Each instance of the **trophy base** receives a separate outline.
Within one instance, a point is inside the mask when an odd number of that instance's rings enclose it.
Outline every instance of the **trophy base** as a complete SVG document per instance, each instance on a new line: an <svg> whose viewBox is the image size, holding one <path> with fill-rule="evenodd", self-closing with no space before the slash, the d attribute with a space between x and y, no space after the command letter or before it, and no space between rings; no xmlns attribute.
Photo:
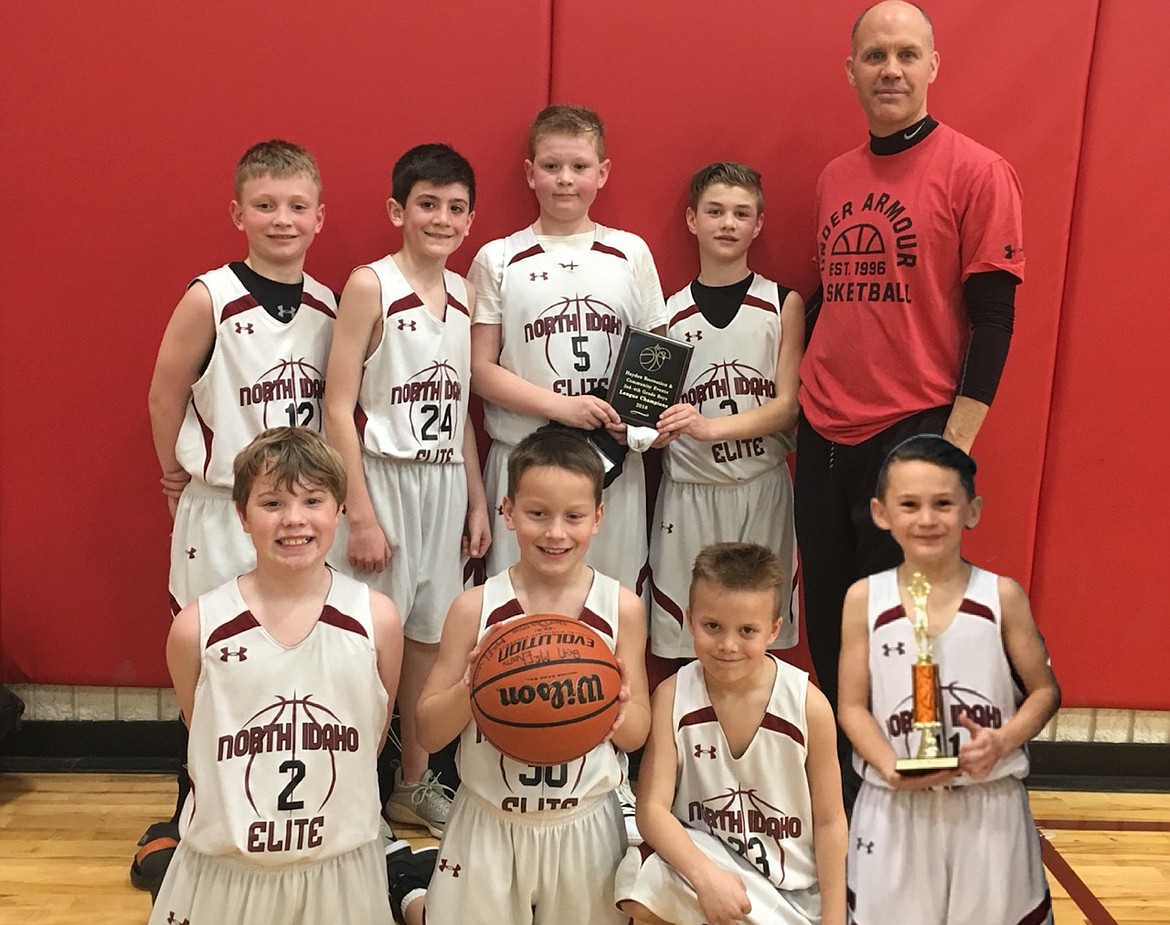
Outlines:
<svg viewBox="0 0 1170 925"><path fill-rule="evenodd" d="M958 756L939 756L932 758L917 758L901 759L895 762L895 770L900 774L909 776L920 775L941 771L958 769L959 761Z"/></svg>

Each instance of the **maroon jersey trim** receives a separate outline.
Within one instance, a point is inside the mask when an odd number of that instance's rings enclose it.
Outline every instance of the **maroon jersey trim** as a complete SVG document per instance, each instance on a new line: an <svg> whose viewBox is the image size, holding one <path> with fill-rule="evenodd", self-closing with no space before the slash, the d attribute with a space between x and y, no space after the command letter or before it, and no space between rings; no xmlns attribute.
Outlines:
<svg viewBox="0 0 1170 925"><path fill-rule="evenodd" d="M356 428L360 438L364 439L364 434L368 421L368 417L364 410L359 404L355 404L353 416Z"/></svg>
<svg viewBox="0 0 1170 925"><path fill-rule="evenodd" d="M202 476L206 479L212 456L212 445L214 438L214 433L204 420L192 397L192 406L201 432L205 453L205 458L202 470Z"/></svg>
<svg viewBox="0 0 1170 925"><path fill-rule="evenodd" d="M254 296L249 293L242 296L226 304L221 311L219 322L221 324L236 315L253 308L259 307L259 303Z"/></svg>
<svg viewBox="0 0 1170 925"><path fill-rule="evenodd" d="M359 621L339 611L331 605L326 605L323 609L319 621L331 625L343 630L355 633L365 638L369 638L369 635Z"/></svg>
<svg viewBox="0 0 1170 925"><path fill-rule="evenodd" d="M678 730L681 730L684 726L695 725L699 725L707 723L718 723L718 719L713 706L706 706L688 713L681 717L678 724Z"/></svg>
<svg viewBox="0 0 1170 925"><path fill-rule="evenodd" d="M621 251L613 247L594 240L591 250L617 257L623 260L628 260L627 256Z"/></svg>
<svg viewBox="0 0 1170 925"><path fill-rule="evenodd" d="M448 293L447 296L447 305L456 309L461 312L466 316L471 317L468 308Z"/></svg>
<svg viewBox="0 0 1170 925"><path fill-rule="evenodd" d="M543 253L543 249L538 242L529 248L514 255L508 262L508 267L523 260Z"/></svg>
<svg viewBox="0 0 1170 925"><path fill-rule="evenodd" d="M986 619L991 622L995 622L994 612L984 604L973 600L964 598L959 607L959 611L968 614Z"/></svg>
<svg viewBox="0 0 1170 925"><path fill-rule="evenodd" d="M489 627L513 617L523 615L524 611L517 599L513 599L498 607L490 613L485 624L485 628Z"/></svg>
<svg viewBox="0 0 1170 925"><path fill-rule="evenodd" d="M792 723L780 717L770 713L765 713L760 728L786 735L802 746L806 743L803 733Z"/></svg>
<svg viewBox="0 0 1170 925"><path fill-rule="evenodd" d="M1044 898L1038 906L1026 915L1019 921L1018 925L1040 925L1046 920L1051 908L1051 899L1050 892L1046 891Z"/></svg>
<svg viewBox="0 0 1170 925"><path fill-rule="evenodd" d="M259 623L250 611L246 610L230 620L217 627L210 635L204 648L208 648L217 643L254 628L260 627Z"/></svg>
<svg viewBox="0 0 1170 925"><path fill-rule="evenodd" d="M330 318L335 319L336 315L335 310L328 305L311 294L303 292L301 302L302 306L307 307L320 312Z"/></svg>
<svg viewBox="0 0 1170 925"><path fill-rule="evenodd" d="M901 618L905 617L905 611L903 606L899 603L878 616L874 624L874 631L887 624L891 623Z"/></svg>
<svg viewBox="0 0 1170 925"><path fill-rule="evenodd" d="M675 314L669 321L669 326L673 326L700 312L697 305L692 304L691 306Z"/></svg>
<svg viewBox="0 0 1170 925"><path fill-rule="evenodd" d="M605 634L612 638L616 638L616 634L610 624L602 617L587 608L583 608L579 617L580 621Z"/></svg>
<svg viewBox="0 0 1170 925"><path fill-rule="evenodd" d="M412 292L408 295L393 302L387 307L386 316L388 318L397 313L419 307L424 304L417 294Z"/></svg>
<svg viewBox="0 0 1170 925"><path fill-rule="evenodd" d="M774 314L779 314L777 307L772 303L753 295L747 294L743 300L742 305L759 308Z"/></svg>
<svg viewBox="0 0 1170 925"><path fill-rule="evenodd" d="M684 625L685 621L684 613L678 605L659 588L652 584L651 593L653 600L677 621L680 626Z"/></svg>

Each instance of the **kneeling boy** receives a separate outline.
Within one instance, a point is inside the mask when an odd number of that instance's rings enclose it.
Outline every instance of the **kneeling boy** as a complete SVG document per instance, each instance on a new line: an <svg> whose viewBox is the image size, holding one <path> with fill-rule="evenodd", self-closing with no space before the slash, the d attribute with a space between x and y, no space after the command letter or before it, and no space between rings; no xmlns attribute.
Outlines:
<svg viewBox="0 0 1170 925"><path fill-rule="evenodd" d="M727 543L706 547L695 560L687 615L698 658L658 686L653 699L650 737L641 767L637 821L646 843L628 851L617 872L617 907L639 921L692 925L845 923L846 822L841 799L834 718L827 700L808 680L807 674L770 655L766 649L780 631L784 573L774 553L757 544Z"/></svg>

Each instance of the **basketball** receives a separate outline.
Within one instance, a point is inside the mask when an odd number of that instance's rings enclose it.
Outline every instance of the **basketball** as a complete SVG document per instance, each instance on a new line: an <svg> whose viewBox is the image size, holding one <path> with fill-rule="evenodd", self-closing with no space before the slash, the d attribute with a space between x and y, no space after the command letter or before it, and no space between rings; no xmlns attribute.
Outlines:
<svg viewBox="0 0 1170 925"><path fill-rule="evenodd" d="M476 723L488 741L500 751L516 760L535 765L557 765L583 756L606 737L618 713L621 677L615 656L603 638L581 621L554 614L536 614L510 620L481 643L482 648L471 672L471 708Z"/></svg>

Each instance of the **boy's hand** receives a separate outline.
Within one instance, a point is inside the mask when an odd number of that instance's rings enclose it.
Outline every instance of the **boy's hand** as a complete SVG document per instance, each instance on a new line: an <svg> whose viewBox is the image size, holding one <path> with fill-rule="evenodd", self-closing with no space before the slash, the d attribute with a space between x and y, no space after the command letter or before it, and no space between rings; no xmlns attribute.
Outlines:
<svg viewBox="0 0 1170 925"><path fill-rule="evenodd" d="M486 509L483 505L472 505L468 510L465 530L465 534L462 540L462 554L471 558L481 558L486 552L491 543L490 525Z"/></svg>
<svg viewBox="0 0 1170 925"><path fill-rule="evenodd" d="M960 770L966 772L974 781L986 778L1003 755L998 730L981 726L973 721L965 711L959 715L959 721L971 735L971 739L959 748Z"/></svg>
<svg viewBox="0 0 1170 925"><path fill-rule="evenodd" d="M176 470L165 471L160 480L163 487L163 493L167 497L168 505L172 519L176 514L178 501L184 489L191 479L190 474L180 468Z"/></svg>
<svg viewBox="0 0 1170 925"><path fill-rule="evenodd" d="M468 655L465 670L462 679L463 685L470 691L472 683L472 676L475 664L479 657L485 641L487 637L493 635L489 633L482 639L475 646Z"/></svg>
<svg viewBox="0 0 1170 925"><path fill-rule="evenodd" d="M711 925L734 925L750 913L752 908L742 879L737 873L711 865L711 870L701 883L694 884L703 916L703 920Z"/></svg>
<svg viewBox="0 0 1170 925"><path fill-rule="evenodd" d="M958 775L959 770L945 770L924 774L903 775L897 772L891 762L889 769L881 775L892 789L905 791L929 789L947 784Z"/></svg>
<svg viewBox="0 0 1170 925"><path fill-rule="evenodd" d="M353 568L366 571L381 572L386 568L391 557L391 551L385 535L377 522L354 524L351 519L347 550L347 560Z"/></svg>
<svg viewBox="0 0 1170 925"><path fill-rule="evenodd" d="M664 411L658 420L657 427L660 435L676 437L685 434L697 440L709 442L715 438L711 431L711 421L704 417L695 406L688 403L680 403L672 406Z"/></svg>
<svg viewBox="0 0 1170 925"><path fill-rule="evenodd" d="M618 695L619 709L611 728L603 741L607 742L611 741L614 735L621 726L625 718L626 707L630 697L630 691L628 683L626 666L624 660L620 658L616 658L621 680L621 684Z"/></svg>
<svg viewBox="0 0 1170 925"><path fill-rule="evenodd" d="M559 422L568 426L586 430L593 430L600 426L612 424L617 425L621 423L620 418L612 407L603 399L590 395L562 396L558 412L554 417Z"/></svg>

